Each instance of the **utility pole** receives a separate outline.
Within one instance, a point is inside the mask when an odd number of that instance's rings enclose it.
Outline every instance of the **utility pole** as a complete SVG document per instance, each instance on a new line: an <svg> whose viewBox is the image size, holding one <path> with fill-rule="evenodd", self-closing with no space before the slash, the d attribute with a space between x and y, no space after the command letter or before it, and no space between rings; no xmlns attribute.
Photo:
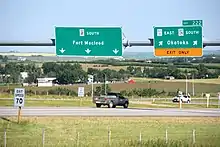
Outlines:
<svg viewBox="0 0 220 147"><path fill-rule="evenodd" d="M185 75L186 77L186 81L185 79L186 84L185 91L187 96L188 94L188 83L186 82L188 82L187 78L187 74Z"/></svg>
<svg viewBox="0 0 220 147"><path fill-rule="evenodd" d="M193 79L192 84L192 88L193 96L195 96L195 92L194 81L194 73L192 76L192 81Z"/></svg>
<svg viewBox="0 0 220 147"><path fill-rule="evenodd" d="M92 93L91 94L93 99L94 93L93 94L94 89L93 84L94 80L93 82L94 78L92 76Z"/></svg>
<svg viewBox="0 0 220 147"><path fill-rule="evenodd" d="M91 82L92 89L91 91L91 95L92 99L94 94L93 93L93 88L94 90L93 86L94 80L94 75L88 75L89 82Z"/></svg>
<svg viewBox="0 0 220 147"><path fill-rule="evenodd" d="M104 80L105 92L105 96L107 94L106 91L106 85L107 87L106 82L106 74L104 74Z"/></svg>

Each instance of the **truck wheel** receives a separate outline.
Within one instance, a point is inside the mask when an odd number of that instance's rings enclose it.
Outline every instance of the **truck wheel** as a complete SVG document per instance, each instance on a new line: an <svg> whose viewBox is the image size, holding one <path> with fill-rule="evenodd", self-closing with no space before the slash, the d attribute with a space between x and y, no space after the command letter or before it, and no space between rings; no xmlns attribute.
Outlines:
<svg viewBox="0 0 220 147"><path fill-rule="evenodd" d="M112 101L110 101L108 105L109 108L113 108L114 105Z"/></svg>
<svg viewBox="0 0 220 147"><path fill-rule="evenodd" d="M190 103L190 100L188 100L187 103Z"/></svg>
<svg viewBox="0 0 220 147"><path fill-rule="evenodd" d="M124 105L124 108L128 108L128 104L127 101Z"/></svg>
<svg viewBox="0 0 220 147"><path fill-rule="evenodd" d="M96 104L96 107L100 108L101 106L101 104Z"/></svg>

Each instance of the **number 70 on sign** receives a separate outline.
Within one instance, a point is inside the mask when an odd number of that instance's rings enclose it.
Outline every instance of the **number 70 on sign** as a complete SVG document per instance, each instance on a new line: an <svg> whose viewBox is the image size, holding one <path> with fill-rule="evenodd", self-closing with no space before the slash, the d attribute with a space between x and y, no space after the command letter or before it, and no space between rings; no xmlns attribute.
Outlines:
<svg viewBox="0 0 220 147"><path fill-rule="evenodd" d="M23 88L15 88L14 93L14 107L23 107L24 105L25 93L25 89Z"/></svg>

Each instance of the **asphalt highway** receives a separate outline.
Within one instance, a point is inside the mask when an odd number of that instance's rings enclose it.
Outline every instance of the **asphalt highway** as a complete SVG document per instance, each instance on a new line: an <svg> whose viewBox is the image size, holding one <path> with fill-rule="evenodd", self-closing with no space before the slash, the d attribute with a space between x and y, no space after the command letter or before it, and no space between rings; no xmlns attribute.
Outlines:
<svg viewBox="0 0 220 147"><path fill-rule="evenodd" d="M23 107L20 115L25 116L76 116L124 116L126 117L139 116L182 116L189 117L196 116L200 117L205 116L220 117L220 109L187 109L161 108L155 108L151 109L151 108L147 109L133 108L123 109L125 108L102 108L82 107ZM18 108L10 107L0 107L0 116L2 117L13 116L17 116L18 112Z"/></svg>
<svg viewBox="0 0 220 147"><path fill-rule="evenodd" d="M146 102L152 102L153 100L153 99L158 102L162 101L164 102L162 103L166 103L169 104L173 103L171 98L166 98L168 99L164 98L143 98L141 99L134 99L129 102L134 103L142 103L144 104ZM27 98L26 101L28 100L33 101L71 101L74 99L70 99L56 98ZM200 100L207 100L203 98L194 98L198 100L196 101L191 101L189 104L188 103L184 103L184 104L188 104L189 105L192 104L201 105L205 105L208 103L205 101L197 101ZM220 102L209 102L209 105L220 105ZM0 98L0 102L2 100L14 100L11 98ZM215 99L217 98L212 98ZM163 101L164 100L165 100L167 101ZM177 104L179 103L174 103Z"/></svg>

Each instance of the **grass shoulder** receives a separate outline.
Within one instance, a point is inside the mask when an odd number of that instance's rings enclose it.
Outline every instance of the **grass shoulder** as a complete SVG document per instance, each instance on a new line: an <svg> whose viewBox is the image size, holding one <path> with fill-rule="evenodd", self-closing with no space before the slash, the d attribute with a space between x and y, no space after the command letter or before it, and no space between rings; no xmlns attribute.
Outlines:
<svg viewBox="0 0 220 147"><path fill-rule="evenodd" d="M78 144L81 146L93 146L99 147L108 145L108 131L111 130L110 140L111 146L139 146L140 131L142 135L142 145L149 146L155 145L158 146L165 146L165 129L168 133L168 143L170 147L175 146L217 146L220 144L219 138L220 134L220 117L211 117L208 119L205 117L189 117L147 117L22 117L22 120L20 124L16 123L17 118L13 117L0 120L0 131L2 134L6 128L7 134L7 146L14 147L19 145L27 147L32 146L42 146L42 130L45 130L45 146L75 146ZM192 130L196 129L196 144L192 145ZM3 146L3 137L0 140L0 146Z"/></svg>

